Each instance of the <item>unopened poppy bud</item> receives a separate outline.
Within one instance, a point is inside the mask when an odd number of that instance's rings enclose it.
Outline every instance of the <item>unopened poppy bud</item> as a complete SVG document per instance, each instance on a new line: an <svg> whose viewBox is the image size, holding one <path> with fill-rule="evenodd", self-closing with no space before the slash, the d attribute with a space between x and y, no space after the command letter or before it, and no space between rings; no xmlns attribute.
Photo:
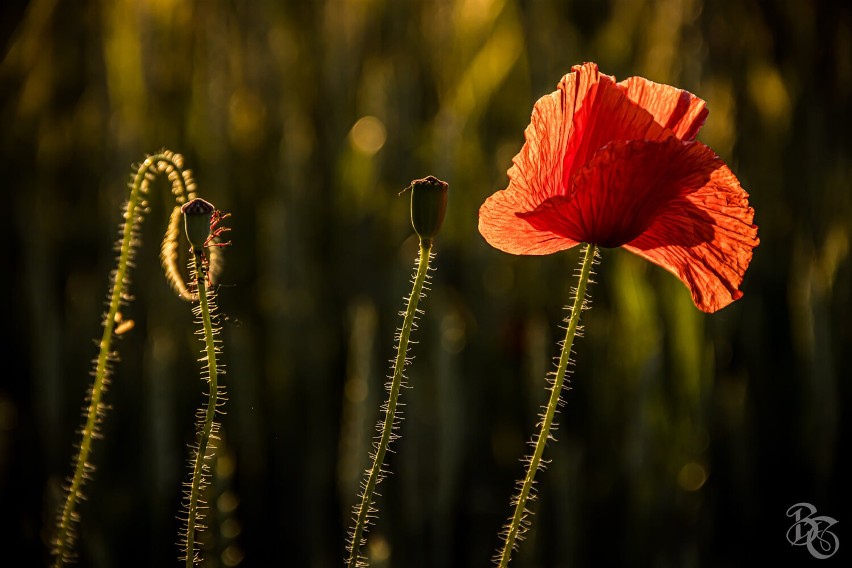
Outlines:
<svg viewBox="0 0 852 568"><path fill-rule="evenodd" d="M215 208L212 204L200 198L196 198L183 205L180 209L184 216L186 236L193 249L200 249L204 247L210 237L211 231L211 224L212 218Z"/></svg>
<svg viewBox="0 0 852 568"><path fill-rule="evenodd" d="M448 184L433 176L411 181L411 214L412 226L421 239L430 240L437 234L441 227L445 216L447 202Z"/></svg>

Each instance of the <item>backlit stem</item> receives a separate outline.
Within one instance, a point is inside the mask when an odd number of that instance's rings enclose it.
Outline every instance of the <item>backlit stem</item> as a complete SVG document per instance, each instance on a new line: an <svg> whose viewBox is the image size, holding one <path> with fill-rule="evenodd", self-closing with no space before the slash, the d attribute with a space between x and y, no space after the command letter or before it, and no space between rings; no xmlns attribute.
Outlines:
<svg viewBox="0 0 852 568"><path fill-rule="evenodd" d="M412 290L408 299L403 321L398 340L397 351L390 383L388 387L388 398L384 407L385 415L380 436L373 457L372 467L368 470L361 497L360 505L356 506L355 527L350 534L348 568L354 568L365 565L360 553L369 516L375 513L373 498L377 484L381 481L384 461L390 442L394 436L393 431L395 427L397 403L404 376L409 339L416 319L417 309L428 273L432 244L430 239L421 239L419 257Z"/></svg>
<svg viewBox="0 0 852 568"><path fill-rule="evenodd" d="M529 456L526 474L520 485L520 492L516 495L514 512L506 529L503 546L499 558L499 568L507 568L518 539L529 527L527 503L530 498L536 474L541 464L542 458L558 407L574 340L577 331L596 252L596 246L589 243L586 247L580 271L578 283L557 369L551 386L549 399L540 423L540 429L535 439L534 452Z"/></svg>
<svg viewBox="0 0 852 568"><path fill-rule="evenodd" d="M121 305L130 302L128 290L132 262L138 242L138 233L142 217L146 210L145 197L148 191L148 184L155 174L165 172L172 184L172 191L178 204L182 204L187 198L194 198L194 185L187 171L182 170L182 157L166 150L148 157L137 168L130 186L130 194L123 216L124 220L118 245L118 256L117 265L112 277L109 305L103 324L103 330L95 365L93 382L87 397L88 405L85 411L85 420L80 433L81 439L73 461L73 472L68 480L67 491L57 522L56 532L52 544L55 568L60 568L74 558L73 548L75 537L74 525L78 520L79 514L77 510L80 501L84 499L83 488L86 481L93 475L94 469L91 459L93 440L98 437L101 423L105 417L107 406L103 401L110 377L110 364L116 358L112 346ZM164 257L163 262L165 267L170 260Z"/></svg>
<svg viewBox="0 0 852 568"><path fill-rule="evenodd" d="M203 422L198 435L198 445L193 467L192 477L189 497L186 542L186 553L185 564L187 568L192 568L196 561L195 539L198 511L198 507L202 486L202 480L204 473L204 461L212 456L207 455L210 445L210 441L218 399L218 371L216 357L216 351L206 283L206 270L203 257L203 249L194 249L194 256L195 277L202 323L206 354L209 389L208 400Z"/></svg>

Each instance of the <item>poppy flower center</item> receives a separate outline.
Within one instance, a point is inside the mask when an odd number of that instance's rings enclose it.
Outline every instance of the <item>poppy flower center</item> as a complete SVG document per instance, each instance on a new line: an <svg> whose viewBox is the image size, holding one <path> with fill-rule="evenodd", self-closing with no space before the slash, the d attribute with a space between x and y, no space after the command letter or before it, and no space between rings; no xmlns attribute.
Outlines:
<svg viewBox="0 0 852 568"><path fill-rule="evenodd" d="M601 211L601 214L586 221L582 231L576 236L583 238L570 237L581 242L588 242L606 248L617 248L632 241L644 232L657 216L662 206L657 200L647 200L643 202L638 202L629 207L618 207L617 210Z"/></svg>
<svg viewBox="0 0 852 568"><path fill-rule="evenodd" d="M518 217L524 219L537 229L546 230L575 241L589 243L606 248L616 248L628 243L640 236L651 224L667 204L657 199L648 199L637 201L626 206L604 202L591 204L587 203L583 196L576 194L572 197L559 197L548 199L532 212L517 213Z"/></svg>

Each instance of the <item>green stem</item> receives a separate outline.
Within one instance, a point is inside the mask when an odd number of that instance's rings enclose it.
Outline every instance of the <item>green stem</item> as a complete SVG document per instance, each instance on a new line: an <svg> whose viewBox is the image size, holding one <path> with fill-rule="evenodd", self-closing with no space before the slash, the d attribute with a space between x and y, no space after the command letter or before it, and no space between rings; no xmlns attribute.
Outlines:
<svg viewBox="0 0 852 568"><path fill-rule="evenodd" d="M186 541L186 568L192 568L197 560L195 553L195 535L198 518L198 509L205 467L204 461L213 457L206 454L212 448L210 442L218 400L218 371L216 357L217 353L206 284L206 272L203 256L203 249L194 249L194 260L195 277L206 352L209 393L204 419L198 434L198 445L193 466L191 485L189 496Z"/></svg>
<svg viewBox="0 0 852 568"><path fill-rule="evenodd" d="M93 475L94 467L90 461L93 441L98 435L100 425L104 420L107 407L102 401L108 385L110 376L110 363L116 358L112 352L112 343L118 313L121 305L128 301L126 290L129 280L131 263L137 244L137 233L142 216L145 211L143 195L147 193L149 177L157 171L157 166L161 164L178 174L170 177L176 199L180 204L192 192L187 186L187 179L180 168L178 155L166 151L148 157L138 168L133 178L130 195L125 209L117 266L113 276L112 288L109 297L109 307L103 323L103 330L94 372L94 379L88 395L88 403L78 451L73 459L73 472L68 482L64 503L58 517L56 533L53 542L54 568L60 568L72 559L72 549L76 536L73 525L77 522L79 516L77 508L83 496L83 484Z"/></svg>
<svg viewBox="0 0 852 568"><path fill-rule="evenodd" d="M421 239L419 257L411 294L408 298L402 326L400 331L393 371L388 391L388 399L384 408L385 414L380 437L373 458L373 462L364 483L360 504L356 508L355 526L350 535L349 549L348 568L366 566L366 561L359 555L368 523L368 517L376 512L373 500L376 487L383 477L384 459L391 441L394 437L393 431L395 427L398 398L404 376L409 340L416 316L418 303L423 292L423 287L427 277L432 246L432 241L428 239Z"/></svg>
<svg viewBox="0 0 852 568"><path fill-rule="evenodd" d="M515 509L506 531L502 550L499 559L499 568L507 568L518 538L528 529L529 525L527 504L531 494L536 473L539 469L545 448L558 407L574 340L578 327L585 300L586 291L596 252L596 246L589 243L586 247L581 267L578 283L557 369L550 390L550 396L540 423L540 429L536 437L533 454L528 458L526 474L522 482L520 491L515 498Z"/></svg>

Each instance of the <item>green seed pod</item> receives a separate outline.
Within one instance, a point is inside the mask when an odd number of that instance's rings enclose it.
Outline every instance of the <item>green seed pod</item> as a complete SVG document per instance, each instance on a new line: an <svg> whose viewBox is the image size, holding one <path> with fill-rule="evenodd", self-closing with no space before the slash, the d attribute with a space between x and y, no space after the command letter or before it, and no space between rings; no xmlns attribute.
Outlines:
<svg viewBox="0 0 852 568"><path fill-rule="evenodd" d="M412 226L422 240L431 241L441 228L445 215L447 202L448 184L433 176L411 181L411 214Z"/></svg>
<svg viewBox="0 0 852 568"><path fill-rule="evenodd" d="M181 211L184 215L186 236L191 245L194 250L198 250L204 247L211 233L211 223L213 214L215 210L214 206L210 203L200 198L196 198L188 202L181 207Z"/></svg>

